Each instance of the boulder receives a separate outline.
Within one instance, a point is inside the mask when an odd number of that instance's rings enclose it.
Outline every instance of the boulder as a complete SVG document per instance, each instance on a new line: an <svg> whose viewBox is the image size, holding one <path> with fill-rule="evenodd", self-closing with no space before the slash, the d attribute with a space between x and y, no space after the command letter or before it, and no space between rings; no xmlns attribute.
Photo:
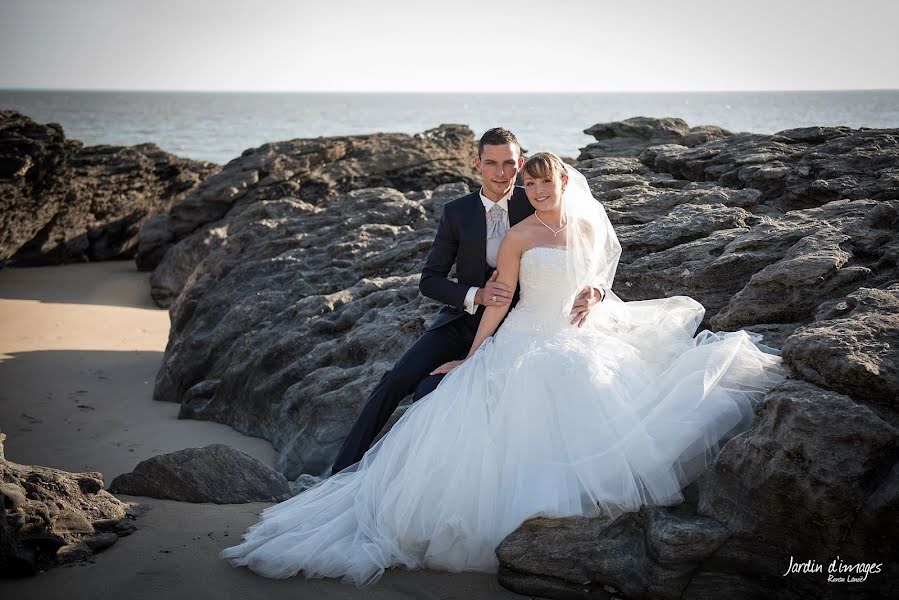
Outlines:
<svg viewBox="0 0 899 600"><path fill-rule="evenodd" d="M284 476L247 454L223 444L212 444L201 448L190 448L152 457L140 462L132 472L117 476L110 484L109 491L113 493L175 500L185 502L227 504L255 502L278 502L291 497L290 487Z"/></svg>

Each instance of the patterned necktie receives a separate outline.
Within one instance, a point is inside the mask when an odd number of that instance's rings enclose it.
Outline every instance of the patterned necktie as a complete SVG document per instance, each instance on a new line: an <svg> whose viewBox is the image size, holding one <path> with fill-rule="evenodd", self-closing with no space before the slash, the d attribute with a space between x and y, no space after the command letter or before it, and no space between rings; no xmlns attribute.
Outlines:
<svg viewBox="0 0 899 600"><path fill-rule="evenodd" d="M505 236L508 228L506 222L505 211L498 203L493 205L488 212L487 225L487 252L486 259L489 266L495 268L497 264L497 256L499 247L502 240Z"/></svg>

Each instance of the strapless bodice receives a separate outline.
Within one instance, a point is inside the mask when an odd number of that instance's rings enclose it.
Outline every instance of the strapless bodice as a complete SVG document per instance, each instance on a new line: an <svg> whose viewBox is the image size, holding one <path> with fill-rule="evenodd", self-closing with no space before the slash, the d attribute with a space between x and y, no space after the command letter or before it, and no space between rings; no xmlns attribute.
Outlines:
<svg viewBox="0 0 899 600"><path fill-rule="evenodd" d="M520 296L518 304L510 312L503 327L551 333L571 326L568 312L562 312L566 305L571 303L575 291L567 273L566 262L566 248L557 246L537 246L527 250L521 255L519 276Z"/></svg>

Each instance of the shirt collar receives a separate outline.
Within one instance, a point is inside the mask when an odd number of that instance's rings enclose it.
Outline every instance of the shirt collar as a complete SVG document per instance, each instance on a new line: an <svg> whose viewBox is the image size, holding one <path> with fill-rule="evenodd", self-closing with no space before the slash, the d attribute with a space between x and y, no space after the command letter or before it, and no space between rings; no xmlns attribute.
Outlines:
<svg viewBox="0 0 899 600"><path fill-rule="evenodd" d="M504 196L497 202L492 201L483 194L483 186L479 191L480 198L484 206L486 211L488 211L496 204L498 204L508 213L508 203L514 191L514 185L505 196Z"/></svg>

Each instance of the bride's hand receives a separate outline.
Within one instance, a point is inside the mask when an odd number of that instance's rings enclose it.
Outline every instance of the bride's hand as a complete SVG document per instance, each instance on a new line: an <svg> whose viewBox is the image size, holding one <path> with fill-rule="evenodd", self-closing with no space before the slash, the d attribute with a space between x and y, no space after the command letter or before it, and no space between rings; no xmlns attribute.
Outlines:
<svg viewBox="0 0 899 600"><path fill-rule="evenodd" d="M458 360L445 363L430 373L432 375L443 374L447 374L460 365L466 361L463 360Z"/></svg>

